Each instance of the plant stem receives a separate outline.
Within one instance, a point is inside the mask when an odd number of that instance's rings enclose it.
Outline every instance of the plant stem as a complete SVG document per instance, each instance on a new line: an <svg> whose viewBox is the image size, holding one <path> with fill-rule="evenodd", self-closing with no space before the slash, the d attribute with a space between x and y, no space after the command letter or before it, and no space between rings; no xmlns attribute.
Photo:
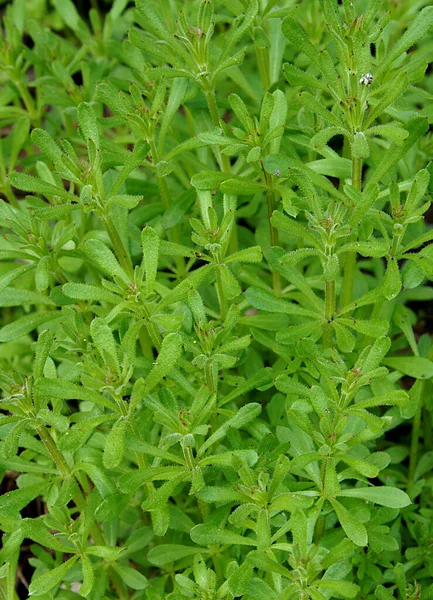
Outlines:
<svg viewBox="0 0 433 600"><path fill-rule="evenodd" d="M346 256L344 271L342 296L341 301L341 307L343 308L352 302L354 282L356 269L356 252L348 252ZM361 191L362 183L361 179L362 177L362 158L352 158L352 187L358 191ZM352 237L350 241L355 241Z"/></svg>
<svg viewBox="0 0 433 600"><path fill-rule="evenodd" d="M157 182L160 193L165 209L170 208L170 193L165 178L157 176ZM186 275L186 271L184 258L180 256L174 256L179 278L184 278ZM169 234L169 236L174 242L179 244L181 243L179 225L176 225ZM153 140L149 140L154 165L159 162L159 155L155 144Z"/></svg>
<svg viewBox="0 0 433 600"><path fill-rule="evenodd" d="M257 62L263 89L265 93L269 89L270 85L269 68L269 48L258 48L256 45L256 50Z"/></svg>
<svg viewBox="0 0 433 600"><path fill-rule="evenodd" d="M425 383L422 379L419 383L419 397L417 409L413 421L412 427L411 442L409 462L409 477L408 475L409 485L413 483L414 481L418 455L419 445L419 441L421 426L421 419L423 407L423 400Z"/></svg>
<svg viewBox="0 0 433 600"><path fill-rule="evenodd" d="M215 96L215 93L213 89L209 89L204 92L207 102L209 110L210 115L214 126L219 127L220 118ZM230 173L230 162L228 156L220 153L221 167L223 172Z"/></svg>
<svg viewBox="0 0 433 600"><path fill-rule="evenodd" d="M123 268L131 279L133 279L133 269L131 259L117 230L109 214L105 214L100 217L113 245L114 250L119 263Z"/></svg>
<svg viewBox="0 0 433 600"><path fill-rule="evenodd" d="M335 280L330 281L325 281L325 317L328 322L332 321L335 313Z"/></svg>
<svg viewBox="0 0 433 600"><path fill-rule="evenodd" d="M225 296L223 287L222 282L220 267L217 266L216 271L216 275L217 291L220 307L221 319L225 320L227 313L227 300Z"/></svg>
<svg viewBox="0 0 433 600"><path fill-rule="evenodd" d="M279 239L278 230L272 225L271 221L271 217L275 209L275 196L274 192L272 188L272 181L271 177L264 169L262 164L263 173L267 189L266 193L267 199L267 204L271 246L279 246ZM272 271L273 287L274 292L277 296L281 296L281 287L280 276L277 271Z"/></svg>
<svg viewBox="0 0 433 600"><path fill-rule="evenodd" d="M421 429L421 423L423 410L425 386L425 380L417 380L412 389L418 386L418 388L415 393L419 396L418 404L416 412L414 416L412 427L411 442L409 462L409 473L408 480L409 485L413 483L415 478L415 474L419 449L419 441ZM433 360L433 346L426 357L430 360Z"/></svg>
<svg viewBox="0 0 433 600"><path fill-rule="evenodd" d="M216 387L214 379L213 372L212 363L207 362L205 366L205 378L206 384L212 394L216 393Z"/></svg>
<svg viewBox="0 0 433 600"><path fill-rule="evenodd" d="M71 471L62 454L58 449L49 431L43 426L37 427L37 432L60 472L63 478L71 475ZM93 538L98 545L105 545L105 541L96 522L91 527L91 534ZM78 510L81 512L85 509L85 500L79 487L77 491L74 495L73 499Z"/></svg>
<svg viewBox="0 0 433 600"><path fill-rule="evenodd" d="M335 280L330 281L325 281L325 317L326 321L325 325L324 346L328 348L332 346L332 334L331 323L333 320L335 312L335 301L336 297L335 292Z"/></svg>
<svg viewBox="0 0 433 600"><path fill-rule="evenodd" d="M45 427L41 426L42 427L38 427L37 432L60 472L63 478L70 475L70 470L61 452L58 450L52 437Z"/></svg>

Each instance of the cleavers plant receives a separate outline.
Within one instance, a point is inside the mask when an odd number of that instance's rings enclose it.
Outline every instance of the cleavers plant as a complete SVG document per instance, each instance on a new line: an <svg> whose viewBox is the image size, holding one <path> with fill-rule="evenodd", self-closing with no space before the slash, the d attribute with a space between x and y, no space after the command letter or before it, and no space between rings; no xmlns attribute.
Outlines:
<svg viewBox="0 0 433 600"><path fill-rule="evenodd" d="M373 600L426 600L433 597L433 462L432 413L433 343L427 327L431 324L433 251L429 193L433 191L432 77L433 11L430 0L169 0L114 1L81 15L72 0L12 0L3 13L0 47L0 230L0 387L2 391L0 426L0 527L4 533L0 559L1 598L161 600L327 600L342 598Z"/></svg>

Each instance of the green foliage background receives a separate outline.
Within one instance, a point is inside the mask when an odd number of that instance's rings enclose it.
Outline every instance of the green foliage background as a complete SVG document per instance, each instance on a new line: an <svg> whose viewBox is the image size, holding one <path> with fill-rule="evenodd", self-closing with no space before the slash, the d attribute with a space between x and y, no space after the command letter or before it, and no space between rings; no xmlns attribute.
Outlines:
<svg viewBox="0 0 433 600"><path fill-rule="evenodd" d="M430 218L433 79L431 73L433 7L429 1L240 0L188 1L118 0L81 15L71 0L15 0L4 6L0 45L0 226L1 386L0 451L0 526L4 534L0 560L0 594L8 600L30 595L45 599L90 598L262 600L357 598L382 600L432 598L432 404L433 350L428 328L433 272Z"/></svg>

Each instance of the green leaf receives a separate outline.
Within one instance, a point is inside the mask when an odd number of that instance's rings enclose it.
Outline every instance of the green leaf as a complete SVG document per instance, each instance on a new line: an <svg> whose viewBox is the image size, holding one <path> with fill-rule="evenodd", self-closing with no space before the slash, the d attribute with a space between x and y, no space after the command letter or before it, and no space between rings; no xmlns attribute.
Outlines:
<svg viewBox="0 0 433 600"><path fill-rule="evenodd" d="M335 593L339 596L343 596L345 598L355 598L359 592L360 588L357 584L345 581L337 580L339 581L321 579L317 584L317 587L320 589L328 590Z"/></svg>
<svg viewBox="0 0 433 600"><path fill-rule="evenodd" d="M301 315L305 316L316 317L316 314L311 311L302 308L298 305L273 295L271 292L260 288L250 287L245 291L245 297L252 306L258 309L270 312L287 314L290 315Z"/></svg>
<svg viewBox="0 0 433 600"><path fill-rule="evenodd" d="M218 269L222 290L224 295L226 299L231 300L235 298L240 295L242 291L240 286L237 280L230 270L226 265L222 264Z"/></svg>
<svg viewBox="0 0 433 600"><path fill-rule="evenodd" d="M386 72L391 66L394 61L402 54L417 43L427 32L433 23L433 7L424 7L417 15L414 21L409 26L405 32L378 65L377 75Z"/></svg>
<svg viewBox="0 0 433 600"><path fill-rule="evenodd" d="M80 31L80 19L79 14L76 9L74 3L70 0L54 0L53 4L66 25L74 31Z"/></svg>
<svg viewBox="0 0 433 600"><path fill-rule="evenodd" d="M300 223L282 214L280 211L276 210L272 215L271 222L273 226L299 238L309 245L314 247L320 249L319 241L308 231L307 226Z"/></svg>
<svg viewBox="0 0 433 600"><path fill-rule="evenodd" d="M78 120L81 132L83 136L84 140L92 140L94 143L96 148L99 148L99 130L95 112L91 104L83 102L78 105L77 112Z"/></svg>
<svg viewBox="0 0 433 600"><path fill-rule="evenodd" d="M389 329L389 325L387 320L382 320L376 319L366 320L351 318L343 318L341 317L337 319L337 322L362 334L372 337L380 337L386 335Z"/></svg>
<svg viewBox="0 0 433 600"><path fill-rule="evenodd" d="M159 305L160 309L161 308L182 300L186 297L191 289L196 289L213 267L210 265L206 265L195 270L191 273L180 283L163 298Z"/></svg>
<svg viewBox="0 0 433 600"><path fill-rule="evenodd" d="M190 533L191 538L194 543L204 546L213 545L223 545L227 544L231 545L252 546L256 547L256 542L253 540L228 530L219 528L212 525L204 524L194 526Z"/></svg>
<svg viewBox="0 0 433 600"><path fill-rule="evenodd" d="M257 193L264 192L265 188L263 184L253 181L249 179L235 179L233 178L224 180L220 185L220 189L223 193L228 194L232 194L237 196L242 195L253 195Z"/></svg>
<svg viewBox="0 0 433 600"><path fill-rule="evenodd" d="M90 327L90 331L94 343L103 360L108 367L116 373L120 373L120 367L116 344L112 331L104 319L97 317L92 320Z"/></svg>
<svg viewBox="0 0 433 600"><path fill-rule="evenodd" d="M34 596L42 596L49 592L53 587L58 586L64 581L66 575L72 568L79 557L76 555L67 560L67 561L43 574L30 584L29 589L29 595Z"/></svg>
<svg viewBox="0 0 433 600"><path fill-rule="evenodd" d="M299 69L293 65L285 63L283 68L285 76L290 85L295 86L302 86L302 88L319 89L326 92L328 91L328 87L321 79L317 78L306 72Z"/></svg>
<svg viewBox="0 0 433 600"><path fill-rule="evenodd" d="M262 254L260 246L254 246L249 248L236 252L227 257L225 260L226 263L236 262L247 263L257 263L262 261Z"/></svg>
<svg viewBox="0 0 433 600"><path fill-rule="evenodd" d="M98 301L116 305L121 301L121 297L109 291L102 287L93 285L78 283L66 283L62 289L65 295L76 300L87 301Z"/></svg>
<svg viewBox="0 0 433 600"><path fill-rule="evenodd" d="M261 405L257 403L249 403L239 409L235 415L229 419L207 439L198 451L198 456L202 455L209 447L226 436L230 428L237 429L243 429L261 413Z"/></svg>
<svg viewBox="0 0 433 600"><path fill-rule="evenodd" d="M417 379L430 379L433 375L433 362L427 358L407 356L402 356L400 357L388 357L383 360L383 364L404 374Z"/></svg>
<svg viewBox="0 0 433 600"><path fill-rule="evenodd" d="M101 546L90 546L86 548L86 553L90 555L105 559L107 561L116 561L124 550L124 548L117 547Z"/></svg>
<svg viewBox="0 0 433 600"><path fill-rule="evenodd" d="M121 578L124 584L132 589L137 590L143 590L148 586L148 582L146 577L137 570L117 563L113 563L112 567Z"/></svg>
<svg viewBox="0 0 433 600"><path fill-rule="evenodd" d="M159 247L159 237L151 227L147 226L142 231L141 240L143 252L143 264L146 276L146 290L148 294L152 292L155 284L158 265Z"/></svg>
<svg viewBox="0 0 433 600"><path fill-rule="evenodd" d="M408 495L401 489L385 486L381 486L379 487L356 488L341 490L340 495L341 496L353 498L358 498L384 506L391 508L403 508L410 505L411 501Z"/></svg>
<svg viewBox="0 0 433 600"><path fill-rule="evenodd" d="M182 339L177 333L170 333L164 337L155 365L145 379L139 385L137 381L137 390L134 388L134 397L131 398L131 411L135 409L137 404L140 399L149 394L162 379L169 374L172 369L176 366L182 353Z"/></svg>
<svg viewBox="0 0 433 600"><path fill-rule="evenodd" d="M425 134L428 128L428 124L426 119L421 117L410 120L406 125L409 134L407 138L403 143L393 143L386 152L382 155L379 163L377 167L369 181L370 184L382 181L387 172L404 157L421 136Z"/></svg>
<svg viewBox="0 0 433 600"><path fill-rule="evenodd" d="M13 187L25 191L44 195L48 197L54 196L58 196L69 202L75 202L79 199L69 192L67 192L62 188L32 176L22 173L13 172L9 174L9 179Z"/></svg>
<svg viewBox="0 0 433 600"><path fill-rule="evenodd" d="M307 108L311 112L319 116L323 119L328 123L337 127L341 127L342 123L338 117L331 112L314 96L308 92L302 92L299 97L301 104Z"/></svg>
<svg viewBox="0 0 433 600"><path fill-rule="evenodd" d="M230 592L233 597L237 597L242 596L247 593L250 587L253 574L253 566L247 559L244 563L232 573L229 578L227 582L228 588Z"/></svg>
<svg viewBox="0 0 433 600"><path fill-rule="evenodd" d="M16 268L0 276L0 293L4 290L14 281L26 273L35 268L33 265L23 265Z"/></svg>
<svg viewBox="0 0 433 600"><path fill-rule="evenodd" d="M282 31L288 42L294 46L296 50L304 53L313 63L318 64L319 60L319 52L311 42L309 37L299 24L290 16L284 19L282 23Z"/></svg>
<svg viewBox="0 0 433 600"><path fill-rule="evenodd" d="M103 464L105 468L110 469L116 468L121 461L122 461L124 452L124 440L127 421L122 417L115 422L106 439L103 457Z"/></svg>
<svg viewBox="0 0 433 600"><path fill-rule="evenodd" d="M35 384L35 392L41 396L63 399L74 399L92 402L98 405L104 406L117 412L117 407L115 403L104 396L95 391L62 379L57 379L39 378Z"/></svg>
<svg viewBox="0 0 433 600"><path fill-rule="evenodd" d="M384 93L377 104L367 113L366 120L364 126L367 130L371 124L382 114L387 107L400 97L407 88L409 84L407 73L401 71L393 81L393 85L388 87L386 93Z"/></svg>
<svg viewBox="0 0 433 600"><path fill-rule="evenodd" d="M117 518L124 508L128 505L131 500L131 495L117 493L105 497L95 510L95 518L103 523L111 521ZM93 553L88 550L87 550L88 553ZM116 549L120 551L122 549Z"/></svg>
<svg viewBox="0 0 433 600"><path fill-rule="evenodd" d="M109 202L130 210L134 208L142 201L143 197L138 195L128 195L122 194L124 195L115 195L109 198Z"/></svg>
<svg viewBox="0 0 433 600"><path fill-rule="evenodd" d="M357 546L366 546L368 542L367 532L365 526L360 522L339 502L332 498L328 498L337 515L339 521L348 538Z"/></svg>
<svg viewBox="0 0 433 600"><path fill-rule="evenodd" d="M190 546L175 544L162 544L151 549L147 556L149 562L159 567L162 567L166 565L190 556L194 556L199 553L204 554L208 553L208 549L195 546Z"/></svg>
<svg viewBox="0 0 433 600"><path fill-rule="evenodd" d="M129 279L122 267L119 264L113 252L102 242L96 239L91 239L86 241L85 246L85 251L88 256L99 268L102 272L114 278L117 277L127 284Z"/></svg>
<svg viewBox="0 0 433 600"><path fill-rule="evenodd" d="M352 158L365 158L369 156L370 152L367 139L363 132L359 132L354 134L353 144L352 145Z"/></svg>
<svg viewBox="0 0 433 600"><path fill-rule="evenodd" d="M34 499L44 493L50 484L49 481L40 480L39 482L4 494L0 497L0 511L3 516L15 516Z"/></svg>
<svg viewBox="0 0 433 600"><path fill-rule="evenodd" d="M0 331L0 342L9 342L14 341L29 333L38 327L61 317L63 313L60 311L50 311L48 312L30 313L4 326Z"/></svg>
<svg viewBox="0 0 433 600"><path fill-rule="evenodd" d="M95 577L92 564L89 558L86 554L81 554L81 564L83 576L83 583L79 591L79 594L84 597L87 597L91 592L94 585Z"/></svg>
<svg viewBox="0 0 433 600"><path fill-rule="evenodd" d="M245 394L252 389L258 388L269 385L273 380L273 372L271 368L264 368L257 371L249 378L242 383L238 385L236 389L235 389L224 397L220 402L220 406L228 403L240 396Z"/></svg>

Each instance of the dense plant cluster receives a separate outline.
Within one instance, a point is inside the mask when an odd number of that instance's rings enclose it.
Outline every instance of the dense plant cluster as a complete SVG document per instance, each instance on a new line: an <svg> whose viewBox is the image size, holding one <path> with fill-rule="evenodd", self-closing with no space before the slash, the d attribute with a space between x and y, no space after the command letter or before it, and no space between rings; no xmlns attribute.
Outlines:
<svg viewBox="0 0 433 600"><path fill-rule="evenodd" d="M0 559L0 596L8 600L31 595L42 599L233 600L427 599L433 597L433 456L431 387L433 350L425 309L433 299L433 236L428 213L433 182L432 155L433 79L431 75L433 8L428 0L222 0L110 1L106 15L95 7L81 16L72 0L13 0L4 12L0 45L0 194L0 299L1 313L0 526L4 533Z"/></svg>

